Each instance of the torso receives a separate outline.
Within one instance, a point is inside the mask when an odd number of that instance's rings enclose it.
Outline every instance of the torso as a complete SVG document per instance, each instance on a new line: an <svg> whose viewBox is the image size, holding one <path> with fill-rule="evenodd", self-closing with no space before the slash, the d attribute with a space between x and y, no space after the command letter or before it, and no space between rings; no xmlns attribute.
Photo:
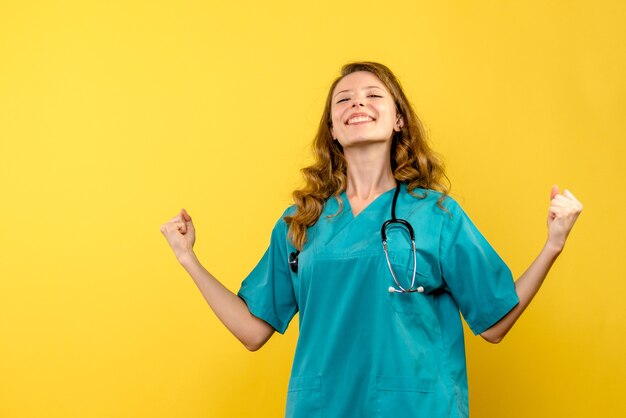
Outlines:
<svg viewBox="0 0 626 418"><path fill-rule="evenodd" d="M350 201L344 192L341 196L345 208L338 216L327 218L338 211L337 201L331 197L317 223L308 230L308 243L300 254L299 271L291 277L299 309L300 333L291 376L287 410L287 417L365 417L372 418L397 416L416 417L462 417L467 399L463 334L458 309L448 293L442 291L443 283L439 266L439 240L444 214L436 205L437 193L421 200L409 195L404 184L398 200L397 216L411 222L417 236L419 284L427 288L425 293L397 294L389 293L388 288L393 282L382 247L380 231L382 223L389 219L395 187L362 204L356 200ZM410 244L402 230L388 232L391 259L400 280L410 280L413 259Z"/></svg>

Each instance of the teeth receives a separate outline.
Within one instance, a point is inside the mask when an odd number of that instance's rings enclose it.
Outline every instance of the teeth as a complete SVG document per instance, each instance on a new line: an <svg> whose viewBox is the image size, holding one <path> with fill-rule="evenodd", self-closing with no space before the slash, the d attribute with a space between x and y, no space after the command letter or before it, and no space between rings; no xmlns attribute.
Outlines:
<svg viewBox="0 0 626 418"><path fill-rule="evenodd" d="M359 117L354 117L349 119L347 123L350 124L362 122L372 121L373 120L371 117L365 116L357 116Z"/></svg>

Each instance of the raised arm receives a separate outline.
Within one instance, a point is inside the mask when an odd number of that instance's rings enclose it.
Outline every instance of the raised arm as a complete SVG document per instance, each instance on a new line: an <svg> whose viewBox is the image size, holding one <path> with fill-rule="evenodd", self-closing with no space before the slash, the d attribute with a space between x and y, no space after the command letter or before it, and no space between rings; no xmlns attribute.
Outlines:
<svg viewBox="0 0 626 418"><path fill-rule="evenodd" d="M220 320L237 339L241 341L248 350L255 351L264 345L274 333L274 328L266 322L252 315L244 301L224 286L202 266L193 251L193 246L195 242L195 230L191 217L183 208L181 213L161 226L161 231L168 241L178 260L192 278L210 307Z"/></svg>
<svg viewBox="0 0 626 418"><path fill-rule="evenodd" d="M566 189L561 195L557 186L553 186L551 193L551 201L547 223L548 227L548 235L546 243L539 254L529 267L518 279L515 283L515 288L520 302L499 321L481 334L484 339L492 343L499 343L509 331L531 301L541 286L552 265L563 249L569 234L583 208L582 204Z"/></svg>

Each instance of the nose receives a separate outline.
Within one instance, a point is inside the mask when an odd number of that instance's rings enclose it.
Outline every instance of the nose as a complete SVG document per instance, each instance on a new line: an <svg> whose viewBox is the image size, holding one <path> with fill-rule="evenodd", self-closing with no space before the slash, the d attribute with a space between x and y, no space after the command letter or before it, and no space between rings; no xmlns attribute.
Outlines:
<svg viewBox="0 0 626 418"><path fill-rule="evenodd" d="M353 107L361 106L362 107L365 105L363 104L361 99L355 99L352 106Z"/></svg>

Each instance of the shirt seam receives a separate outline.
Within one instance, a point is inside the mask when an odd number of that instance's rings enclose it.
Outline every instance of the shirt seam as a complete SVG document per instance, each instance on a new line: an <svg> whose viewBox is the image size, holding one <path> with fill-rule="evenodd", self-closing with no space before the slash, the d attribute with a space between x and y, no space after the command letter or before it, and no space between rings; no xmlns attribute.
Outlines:
<svg viewBox="0 0 626 418"><path fill-rule="evenodd" d="M285 330L286 330L284 322L277 317L271 310L264 306L253 301L249 296L244 293L240 291L238 294L239 297L244 300L251 314L263 320L272 326L275 330L281 334L284 334Z"/></svg>
<svg viewBox="0 0 626 418"><path fill-rule="evenodd" d="M496 310L492 311L493 312L489 317L489 318L477 321L467 321L468 325L474 334L475 335L479 335L491 327L501 319L512 309L519 303L519 299L516 293L513 293L498 301Z"/></svg>

